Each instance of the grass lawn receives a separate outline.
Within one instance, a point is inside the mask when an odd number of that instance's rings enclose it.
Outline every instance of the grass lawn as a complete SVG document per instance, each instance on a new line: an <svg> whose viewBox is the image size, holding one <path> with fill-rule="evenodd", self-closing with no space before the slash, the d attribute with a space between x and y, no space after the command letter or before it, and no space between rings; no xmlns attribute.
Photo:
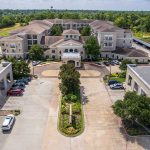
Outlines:
<svg viewBox="0 0 150 150"><path fill-rule="evenodd" d="M10 31L17 29L21 27L19 23L16 23L16 25L10 27L2 28L0 30L0 36L8 36Z"/></svg>
<svg viewBox="0 0 150 150"><path fill-rule="evenodd" d="M138 32L140 33L134 33L134 36L148 43L150 43L150 33L142 33Z"/></svg>
<svg viewBox="0 0 150 150"><path fill-rule="evenodd" d="M125 78L115 77L110 77L110 80L115 80L121 83L125 82Z"/></svg>
<svg viewBox="0 0 150 150"><path fill-rule="evenodd" d="M80 95L76 95L78 96L78 100L75 102L70 103L72 104L72 124L69 123L69 108L70 110L69 106L70 104L66 102L63 98L62 96L61 100L60 109L59 117L59 121L58 128L61 133L65 136L70 137L74 137L80 135L84 130L84 120L82 106L81 102Z"/></svg>

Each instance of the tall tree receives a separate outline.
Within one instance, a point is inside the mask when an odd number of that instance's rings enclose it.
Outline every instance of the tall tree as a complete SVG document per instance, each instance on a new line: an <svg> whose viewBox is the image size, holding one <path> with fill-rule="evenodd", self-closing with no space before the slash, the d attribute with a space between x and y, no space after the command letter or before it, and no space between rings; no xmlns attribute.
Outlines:
<svg viewBox="0 0 150 150"><path fill-rule="evenodd" d="M88 57L89 55L91 58L95 57L93 58L97 58L100 53L100 47L96 37L94 36L90 36L86 41L84 47L85 51Z"/></svg>
<svg viewBox="0 0 150 150"><path fill-rule="evenodd" d="M51 30L51 35L56 36L60 36L62 34L63 30L61 26L59 25L53 25L52 29Z"/></svg>
<svg viewBox="0 0 150 150"><path fill-rule="evenodd" d="M23 60L18 60L12 57L11 58L7 58L7 61L10 61L12 64L12 68L14 79L17 79L22 77L29 76L30 72L30 69L28 63L27 63Z"/></svg>

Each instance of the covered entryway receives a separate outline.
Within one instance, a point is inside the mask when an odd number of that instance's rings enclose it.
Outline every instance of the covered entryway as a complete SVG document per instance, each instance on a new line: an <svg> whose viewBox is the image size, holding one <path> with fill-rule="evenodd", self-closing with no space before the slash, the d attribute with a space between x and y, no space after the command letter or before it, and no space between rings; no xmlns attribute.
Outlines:
<svg viewBox="0 0 150 150"><path fill-rule="evenodd" d="M81 57L79 53L71 53L67 52L69 53L63 53L62 56L63 63L67 64L70 63L75 65L75 67L81 67Z"/></svg>
<svg viewBox="0 0 150 150"><path fill-rule="evenodd" d="M75 61L74 60L70 60L66 63L71 64L73 64L75 67Z"/></svg>

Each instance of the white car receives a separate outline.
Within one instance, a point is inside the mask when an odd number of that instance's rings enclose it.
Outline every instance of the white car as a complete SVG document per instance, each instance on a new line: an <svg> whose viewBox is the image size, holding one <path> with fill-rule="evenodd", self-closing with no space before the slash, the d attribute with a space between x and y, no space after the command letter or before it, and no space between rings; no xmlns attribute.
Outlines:
<svg viewBox="0 0 150 150"><path fill-rule="evenodd" d="M15 116L12 114L6 116L4 121L2 125L2 131L7 131L11 129L13 124L15 121Z"/></svg>

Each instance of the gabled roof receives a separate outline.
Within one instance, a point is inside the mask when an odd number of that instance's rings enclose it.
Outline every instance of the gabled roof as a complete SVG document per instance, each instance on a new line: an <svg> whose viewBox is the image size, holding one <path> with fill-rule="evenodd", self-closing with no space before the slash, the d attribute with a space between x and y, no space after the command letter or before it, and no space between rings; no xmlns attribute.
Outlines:
<svg viewBox="0 0 150 150"><path fill-rule="evenodd" d="M128 49L116 48L118 49L112 52L120 55L123 55L127 57L148 57L148 54L147 53L142 51L143 50L133 49L135 48Z"/></svg>
<svg viewBox="0 0 150 150"><path fill-rule="evenodd" d="M66 46L82 46L83 44L77 41L73 40L69 40L65 41L60 42L62 43L57 44L57 47Z"/></svg>
<svg viewBox="0 0 150 150"><path fill-rule="evenodd" d="M24 38L18 35L11 35L13 36L4 37L0 39L0 41L16 41L14 40L18 41L22 41Z"/></svg>
<svg viewBox="0 0 150 150"><path fill-rule="evenodd" d="M65 30L63 31L63 35L80 35L79 31L78 30L70 29L69 30Z"/></svg>

